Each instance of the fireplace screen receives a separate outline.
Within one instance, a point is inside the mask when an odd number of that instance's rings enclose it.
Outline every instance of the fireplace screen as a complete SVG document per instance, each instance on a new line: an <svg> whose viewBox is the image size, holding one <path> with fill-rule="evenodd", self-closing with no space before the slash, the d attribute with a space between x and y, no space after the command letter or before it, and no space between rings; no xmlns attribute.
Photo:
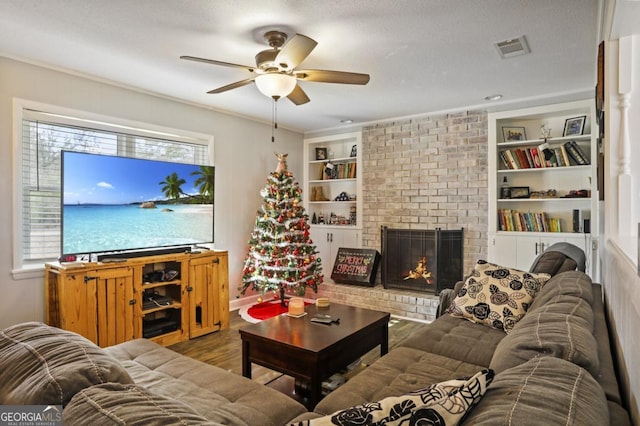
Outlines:
<svg viewBox="0 0 640 426"><path fill-rule="evenodd" d="M455 283L463 278L463 229L457 230L447 230L391 229L387 227L382 227L382 282L385 288L401 289L439 294L442 289L454 287Z"/></svg>

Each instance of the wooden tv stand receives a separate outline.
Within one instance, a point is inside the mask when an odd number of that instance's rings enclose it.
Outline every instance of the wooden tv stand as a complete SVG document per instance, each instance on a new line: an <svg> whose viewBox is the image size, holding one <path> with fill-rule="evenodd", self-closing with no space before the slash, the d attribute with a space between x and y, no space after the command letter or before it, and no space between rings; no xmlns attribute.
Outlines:
<svg viewBox="0 0 640 426"><path fill-rule="evenodd" d="M47 324L78 333L102 347L144 337L166 346L229 327L228 253L224 251L210 251L165 254L110 261L83 263L46 263L45 268L45 319Z"/></svg>

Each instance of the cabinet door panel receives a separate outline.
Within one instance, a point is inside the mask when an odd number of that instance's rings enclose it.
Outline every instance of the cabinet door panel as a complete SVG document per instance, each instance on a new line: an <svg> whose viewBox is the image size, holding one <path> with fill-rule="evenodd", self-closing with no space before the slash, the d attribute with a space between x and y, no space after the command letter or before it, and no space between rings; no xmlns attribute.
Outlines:
<svg viewBox="0 0 640 426"><path fill-rule="evenodd" d="M110 346L134 339L134 323L133 304L130 302L134 299L133 288L133 273L132 268L124 267L110 270L97 271L91 278L95 278L96 284L98 326L98 345L102 347Z"/></svg>
<svg viewBox="0 0 640 426"><path fill-rule="evenodd" d="M490 243L488 261L503 266L517 268L517 237L513 236L497 235L490 238Z"/></svg>
<svg viewBox="0 0 640 426"><path fill-rule="evenodd" d="M330 276L330 269L327 273L331 257L331 245L329 240L330 236L330 232L325 229L311 226L310 231L310 236L313 242L316 247L318 252L317 256L321 259L323 267L323 273L325 277Z"/></svg>
<svg viewBox="0 0 640 426"><path fill-rule="evenodd" d="M68 274L57 282L58 302L60 314L60 328L77 333L98 344L97 313L97 309L95 293L96 291L96 280L88 278L94 276L95 271L83 271L81 272Z"/></svg>
<svg viewBox="0 0 640 426"><path fill-rule="evenodd" d="M200 336L220 329L220 306L221 306L218 275L219 277L219 259L209 257L208 258L192 260L190 265L189 302L189 333L191 338Z"/></svg>

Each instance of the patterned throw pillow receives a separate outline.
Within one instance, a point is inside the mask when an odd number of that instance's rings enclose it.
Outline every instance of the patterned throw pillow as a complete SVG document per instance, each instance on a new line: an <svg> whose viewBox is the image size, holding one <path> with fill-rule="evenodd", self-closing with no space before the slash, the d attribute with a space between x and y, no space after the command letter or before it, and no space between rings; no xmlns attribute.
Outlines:
<svg viewBox="0 0 640 426"><path fill-rule="evenodd" d="M445 426L458 424L468 411L477 404L485 393L488 386L493 379L494 374L492 370L486 368L470 378L457 379L435 384L423 389L404 395L396 397L389 397L379 401L356 406L338 411L330 415L293 424L289 426L341 426L364 425L372 426L429 425L436 425Z"/></svg>
<svg viewBox="0 0 640 426"><path fill-rule="evenodd" d="M524 316L535 297L545 283L552 277L545 273L535 274L501 266L479 259L473 271L452 303L448 311L452 316L465 318L476 323L485 324L509 333L517 322Z"/></svg>

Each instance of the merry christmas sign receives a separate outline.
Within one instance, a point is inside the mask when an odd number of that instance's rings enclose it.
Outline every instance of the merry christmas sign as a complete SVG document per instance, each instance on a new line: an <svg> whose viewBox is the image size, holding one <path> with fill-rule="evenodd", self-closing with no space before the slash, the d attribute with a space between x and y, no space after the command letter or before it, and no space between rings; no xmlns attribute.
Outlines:
<svg viewBox="0 0 640 426"><path fill-rule="evenodd" d="M374 249L339 248L332 272L331 277L334 282L339 283L367 286L374 287L377 269L380 259L380 255L378 251Z"/></svg>

